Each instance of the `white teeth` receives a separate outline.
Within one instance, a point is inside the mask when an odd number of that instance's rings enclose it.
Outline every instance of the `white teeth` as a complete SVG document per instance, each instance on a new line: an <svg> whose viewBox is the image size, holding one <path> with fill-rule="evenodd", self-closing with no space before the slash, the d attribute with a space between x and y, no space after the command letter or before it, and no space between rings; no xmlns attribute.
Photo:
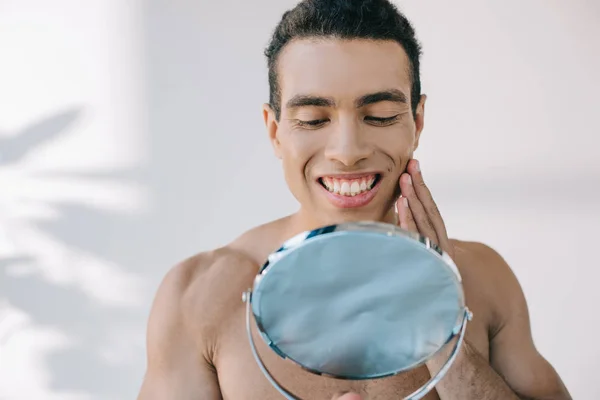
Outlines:
<svg viewBox="0 0 600 400"><path fill-rule="evenodd" d="M334 180L333 191L335 193L340 193L340 184L338 180Z"/></svg>
<svg viewBox="0 0 600 400"><path fill-rule="evenodd" d="M376 177L372 175L372 177L352 180L348 180L333 178L326 177L320 180L327 190L331 192L339 195L350 196L355 196L363 192L367 191L371 189L375 181Z"/></svg>
<svg viewBox="0 0 600 400"><path fill-rule="evenodd" d="M346 181L344 181L341 185L341 187L340 194L345 195L349 195L350 193L350 186L348 182Z"/></svg>

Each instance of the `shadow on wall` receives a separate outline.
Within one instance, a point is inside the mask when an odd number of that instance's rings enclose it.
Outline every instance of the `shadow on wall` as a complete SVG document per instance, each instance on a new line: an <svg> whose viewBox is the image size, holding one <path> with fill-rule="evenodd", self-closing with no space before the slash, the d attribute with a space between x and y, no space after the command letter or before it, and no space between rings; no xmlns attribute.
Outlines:
<svg viewBox="0 0 600 400"><path fill-rule="evenodd" d="M0 137L0 167L4 167L22 161L26 156L37 148L51 141L67 131L70 126L74 123L81 113L81 109L71 109L40 121L26 128L21 132L16 135L8 137Z"/></svg>
<svg viewBox="0 0 600 400"><path fill-rule="evenodd" d="M66 348L59 348L41 355L45 365L40 366L50 375L50 388L52 393L73 392L88 394L99 399L121 398L123 394L128 392L131 385L131 363L141 363L140 354L135 354L135 360L126 363L112 362L102 353L109 344L106 337L115 339L115 326L120 326L119 330L135 321L135 313L118 308L104 307L96 303L83 292L75 288L56 285L37 275L21 277L10 277L5 272L7 266L3 264L0 290L11 305L23 311L32 319L35 329L46 328L53 328L66 336L70 343ZM19 327L2 336L0 346L10 346L10 336L19 334ZM132 349L124 349L130 353Z"/></svg>
<svg viewBox="0 0 600 400"><path fill-rule="evenodd" d="M87 173L31 171L27 164L27 156L36 152L46 144L66 134L82 114L82 109L76 108L59 113L32 125L16 135L0 138L0 181L4 187L0 195L0 307L4 303L27 314L34 328L40 330L48 328L59 332L68 339L68 345L36 355L44 365L38 366L50 376L49 391L56 395L65 392L82 394L85 398L102 399L132 398L139 385L144 361L144 327L152 289L146 292L142 276L147 269L155 270L157 280L164 272L164 260L156 259L147 249L156 246L149 227L156 226L157 218L151 213L127 212L94 205L94 194L109 191L115 187L139 187L145 185L142 171L118 170L93 174ZM22 341L11 340L19 337L19 327L4 329L0 318L0 353L12 346L23 346ZM88 199L81 199L81 182L87 188L91 188ZM58 190L73 189L72 197L68 190L58 195L52 191L53 182L58 182ZM22 381L27 375L27 371L17 371L16 376ZM19 356L28 346L10 352ZM1 389L6 383L0 385L0 393L16 388Z"/></svg>
<svg viewBox="0 0 600 400"><path fill-rule="evenodd" d="M20 383L24 389L38 384L62 399L66 393L81 394L84 399L135 399L145 367L145 323L156 287L171 265L199 251L219 245L242 232L243 226L281 211L280 201L274 200L251 220L247 209L238 216L232 229L214 229L239 203L239 198L227 189L240 184L242 194L254 191L254 184L244 176L237 178L241 166L247 167L255 163L254 151L270 155L259 113L249 105L235 112L236 126L219 122L232 120L230 107L214 106L231 103L231 94L216 77L228 76L227 87L245 88L235 92L235 102L241 104L260 104L265 98L266 78L252 90L248 89L249 74L241 73L239 66L250 64L266 73L262 51L238 40L237 35L214 37L208 23L220 20L202 12L182 12L181 5L148 2L143 17L143 40L147 48L143 65L146 70L144 108L147 118L148 163L134 168L92 171L79 169L53 171L30 168L28 157L42 152L51 158L51 144L71 135L85 113L82 107L65 110L34 124L16 135L0 136L0 305L4 302L28 315L32 329L57 331L66 337L66 345L43 351L33 362L50 375L48 381ZM17 355L29 345L17 348L19 327L4 333L0 319L0 346L13 347ZM231 20L245 20L248 12L256 12L255 5L237 6ZM256 140L232 142L236 130L258 135ZM139 188L152 202L150 208L135 205ZM229 179L228 184L213 185L215 169ZM8 376L30 380L25 369ZM269 33L254 32L260 46ZM129 205L125 209L111 206L121 200ZM227 159L218 156L222 148L227 150ZM229 11L226 4L213 12ZM95 152L92 144L81 151ZM274 171L266 180L279 178ZM101 202L112 195L112 203Z"/></svg>

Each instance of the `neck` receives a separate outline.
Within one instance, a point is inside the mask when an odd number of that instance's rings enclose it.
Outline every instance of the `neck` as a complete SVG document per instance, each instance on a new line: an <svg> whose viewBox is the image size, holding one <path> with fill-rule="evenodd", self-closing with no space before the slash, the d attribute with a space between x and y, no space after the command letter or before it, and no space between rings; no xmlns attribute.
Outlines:
<svg viewBox="0 0 600 400"><path fill-rule="evenodd" d="M289 232L287 236L290 237L302 232L316 229L324 226L348 222L369 221L382 222L397 225L398 219L394 207L392 207L382 214L377 216L370 216L370 218L358 217L355 215L350 214L346 215L340 214L334 217L328 217L327 219L319 218L320 216L313 212L302 208L290 217L288 228Z"/></svg>

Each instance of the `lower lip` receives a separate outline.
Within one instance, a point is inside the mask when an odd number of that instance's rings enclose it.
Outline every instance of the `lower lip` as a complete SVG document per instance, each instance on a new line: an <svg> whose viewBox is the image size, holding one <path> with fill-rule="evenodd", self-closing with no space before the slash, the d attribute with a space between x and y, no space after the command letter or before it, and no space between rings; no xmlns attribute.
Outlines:
<svg viewBox="0 0 600 400"><path fill-rule="evenodd" d="M335 206L339 208L356 208L365 206L370 203L376 194L379 188L382 179L380 177L377 183L370 190L359 194L354 196L345 196L336 194L329 191L319 182L316 183L322 190L329 201Z"/></svg>

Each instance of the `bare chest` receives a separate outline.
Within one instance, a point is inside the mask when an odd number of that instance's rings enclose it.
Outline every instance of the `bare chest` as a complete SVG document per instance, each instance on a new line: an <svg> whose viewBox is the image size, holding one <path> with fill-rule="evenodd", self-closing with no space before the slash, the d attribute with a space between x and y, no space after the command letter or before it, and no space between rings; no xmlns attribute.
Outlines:
<svg viewBox="0 0 600 400"><path fill-rule="evenodd" d="M290 361L282 359L267 346L253 326L253 334L258 351L265 365L275 379L285 388L301 399L330 400L335 392L350 391L358 393L370 400L400 398L407 396L427 382L430 377L428 369L424 366L412 371L382 379L359 381L342 380L314 375L302 369ZM249 399L278 400L283 398L272 386L261 372L252 354L245 328L245 309L240 305L233 315L221 337L214 360L222 393L225 400ZM467 338L487 359L488 355L488 340L486 327L473 321L467 332ZM434 389L425 399L430 400L439 399Z"/></svg>
<svg viewBox="0 0 600 400"><path fill-rule="evenodd" d="M251 350L245 327L245 307L241 299L241 292L251 286L254 275L249 274L246 282L238 282L239 286L233 284L229 289L235 291L233 306L223 318L219 337L216 344L213 361L217 371L219 383L224 400L252 399L271 400L279 400L283 398L261 372ZM257 332L256 327L252 324L253 334L257 349L265 365L276 381L298 398L316 400L322 399L330 400L335 393L342 391L353 391L370 400L385 400L405 397L425 384L431 378L428 369L424 366L408 372L383 379L359 381L342 380L314 375L302 369L291 361L283 359L270 349ZM489 340L488 333L493 315L487 293L480 279L472 267L461 270L467 305L475 316L467 328L466 339L485 359L489 359ZM458 265L475 265L467 256L459 254ZM440 399L434 389L425 399L429 400Z"/></svg>

